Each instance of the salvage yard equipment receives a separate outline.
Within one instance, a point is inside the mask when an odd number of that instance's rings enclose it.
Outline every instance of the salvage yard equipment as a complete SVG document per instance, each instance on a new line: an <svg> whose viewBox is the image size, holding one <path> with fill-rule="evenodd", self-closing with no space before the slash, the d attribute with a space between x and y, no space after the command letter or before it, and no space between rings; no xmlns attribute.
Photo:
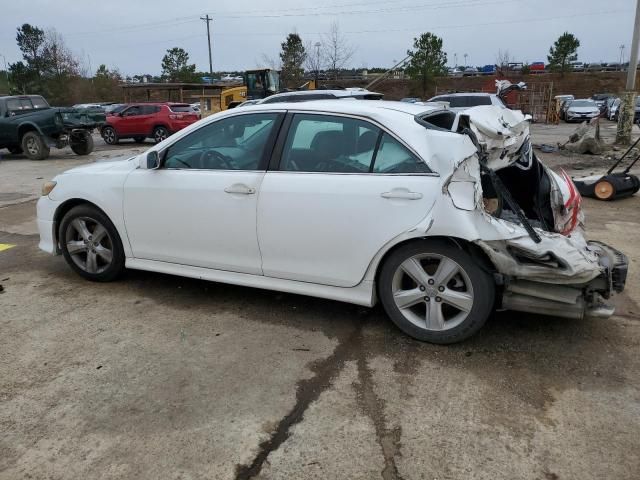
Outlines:
<svg viewBox="0 0 640 480"><path fill-rule="evenodd" d="M19 154L23 153L31 160L45 160L49 155L51 147L62 148L69 146L76 155L89 155L93 150L94 146L91 131L95 128L99 128L105 121L106 117L103 109L81 108L51 108L43 97L36 95L0 97L0 148L7 148L11 154Z"/></svg>
<svg viewBox="0 0 640 480"><path fill-rule="evenodd" d="M640 179L635 175L629 173L631 169L640 158L640 153L638 153L631 163L621 172L613 173L624 159L640 141L640 137L611 167L605 175L594 175L577 179L574 179L574 183L582 196L594 198L601 200L612 200L619 199L631 196L640 190Z"/></svg>

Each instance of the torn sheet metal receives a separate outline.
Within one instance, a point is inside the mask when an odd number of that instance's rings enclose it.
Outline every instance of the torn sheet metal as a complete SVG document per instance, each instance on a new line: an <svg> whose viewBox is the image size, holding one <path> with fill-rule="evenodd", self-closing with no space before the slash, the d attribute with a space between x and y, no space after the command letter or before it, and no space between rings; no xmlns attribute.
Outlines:
<svg viewBox="0 0 640 480"><path fill-rule="evenodd" d="M475 155L461 162L454 171L444 183L443 188L443 193L450 196L454 205L458 208L464 210L471 211L482 208L482 190L480 184L480 168L477 156Z"/></svg>
<svg viewBox="0 0 640 480"><path fill-rule="evenodd" d="M499 272L510 277L526 279L544 283L561 284L579 284L588 283L603 272L598 260L598 254L589 247L581 233L576 232L570 237L555 233L551 233L538 230L542 241L538 244L534 243L528 236L522 236L514 239L491 241L478 240L474 242L481 247L493 262Z"/></svg>
<svg viewBox="0 0 640 480"><path fill-rule="evenodd" d="M529 124L530 116L524 115L521 111L511 110L494 106L477 106L464 111L461 115L466 116L471 129L476 136L480 145L487 155L487 167L493 170L498 170L514 164L520 157L520 150L524 143L528 141L529 135Z"/></svg>

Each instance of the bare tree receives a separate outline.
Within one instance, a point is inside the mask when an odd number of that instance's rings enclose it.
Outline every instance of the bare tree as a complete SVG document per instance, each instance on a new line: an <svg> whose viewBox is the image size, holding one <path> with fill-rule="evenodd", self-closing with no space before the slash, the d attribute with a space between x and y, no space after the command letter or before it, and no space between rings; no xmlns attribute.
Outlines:
<svg viewBox="0 0 640 480"><path fill-rule="evenodd" d="M305 67L308 71L313 72L319 72L322 68L325 62L323 48L321 42L311 43L313 42L307 42L305 47L307 54L305 61Z"/></svg>
<svg viewBox="0 0 640 480"><path fill-rule="evenodd" d="M355 50L341 32L337 22L332 22L330 31L323 39L323 50L327 68L334 76L337 80L339 70L343 68L351 58L355 52Z"/></svg>
<svg viewBox="0 0 640 480"><path fill-rule="evenodd" d="M499 67L504 67L508 66L508 64L513 62L513 58L511 56L509 51L508 50L504 50L504 51L500 49L496 57L496 65Z"/></svg>
<svg viewBox="0 0 640 480"><path fill-rule="evenodd" d="M282 66L281 62L279 58L274 58L265 53L263 53L259 62L256 62L256 65L259 69L264 67L269 68L273 70L281 70Z"/></svg>
<svg viewBox="0 0 640 480"><path fill-rule="evenodd" d="M47 60L47 66L51 74L59 77L63 75L77 75L79 71L79 63L72 52L67 46L62 36L54 29L50 29L46 32L44 46L44 55Z"/></svg>

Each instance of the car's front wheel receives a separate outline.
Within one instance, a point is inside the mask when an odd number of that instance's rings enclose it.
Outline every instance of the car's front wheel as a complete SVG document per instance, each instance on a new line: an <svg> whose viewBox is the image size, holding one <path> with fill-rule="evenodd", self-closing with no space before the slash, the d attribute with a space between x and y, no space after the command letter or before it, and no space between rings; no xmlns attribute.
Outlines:
<svg viewBox="0 0 640 480"><path fill-rule="evenodd" d="M95 207L88 205L80 205L71 209L64 217L60 225L59 240L63 255L68 264L79 274L88 280L105 282L113 280L124 271L125 257L121 241L117 231L107 216Z"/></svg>
<svg viewBox="0 0 640 480"><path fill-rule="evenodd" d="M425 240L407 244L397 249L386 260L379 275L378 292L385 310L393 322L404 332L416 339L433 343L446 344L462 341L477 332L485 322L493 309L495 290L494 278L486 271L465 251L444 241L436 240Z"/></svg>

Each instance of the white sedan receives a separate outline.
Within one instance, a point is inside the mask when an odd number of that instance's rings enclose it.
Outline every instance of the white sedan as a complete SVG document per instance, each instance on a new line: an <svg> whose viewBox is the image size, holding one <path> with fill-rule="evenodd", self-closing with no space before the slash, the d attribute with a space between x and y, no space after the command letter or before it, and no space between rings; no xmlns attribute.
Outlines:
<svg viewBox="0 0 640 480"><path fill-rule="evenodd" d="M437 106L380 101L372 102L320 101L249 106L215 114L194 124L138 156L125 160L96 163L67 171L45 184L37 208L41 250L62 256L77 273L92 281L110 281L130 268L315 296L373 307L379 299L397 327L417 339L440 343L460 341L478 330L496 307L582 319L586 315L608 317L614 310L605 301L624 288L627 262L625 256L602 243L586 242L581 232L580 197L567 175L560 176L543 166L531 151L528 119L519 112L492 106L476 107L458 114Z"/></svg>

